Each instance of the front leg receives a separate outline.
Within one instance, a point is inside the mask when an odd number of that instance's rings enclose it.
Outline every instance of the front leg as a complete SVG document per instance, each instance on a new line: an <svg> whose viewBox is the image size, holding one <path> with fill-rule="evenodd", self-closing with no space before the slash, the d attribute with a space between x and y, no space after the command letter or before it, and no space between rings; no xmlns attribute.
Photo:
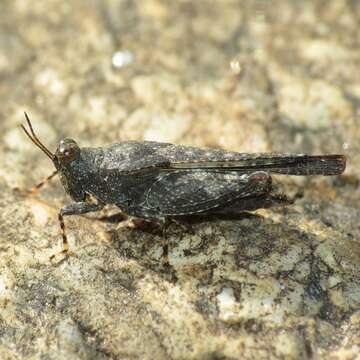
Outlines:
<svg viewBox="0 0 360 360"><path fill-rule="evenodd" d="M78 202L69 204L64 206L60 211L61 216L70 215L79 215L87 213L101 210L106 205L103 203L92 203L84 201L80 202Z"/></svg>
<svg viewBox="0 0 360 360"><path fill-rule="evenodd" d="M84 201L81 202L78 202L66 205L59 211L58 217L61 229L63 242L63 248L62 253L66 255L69 251L69 247L65 229L64 216L73 215L78 215L87 213L100 210L106 205L102 203L91 203ZM55 256L54 254L50 259L52 260Z"/></svg>

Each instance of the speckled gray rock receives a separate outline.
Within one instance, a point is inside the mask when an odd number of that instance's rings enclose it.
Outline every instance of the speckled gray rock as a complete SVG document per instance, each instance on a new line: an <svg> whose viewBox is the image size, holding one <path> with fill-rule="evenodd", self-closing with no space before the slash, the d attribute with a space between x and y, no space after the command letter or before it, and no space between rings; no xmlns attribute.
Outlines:
<svg viewBox="0 0 360 360"><path fill-rule="evenodd" d="M360 352L360 196L358 180L360 173L360 89L358 24L360 16L360 4L355 1L197 1L59 1L44 2L13 0L0 3L0 359L355 359ZM66 219L72 254L68 260L52 266L48 258L62 248L57 219L58 208L68 201L57 179L37 195L26 196L14 191L14 187L29 188L53 170L49 160L25 138L18 128L25 110L29 113L41 138L53 150L62 136L72 136L83 146L97 146L130 139L167 141L196 146L219 147L242 152L278 151L283 152L344 153L349 157L345 176L334 178L276 178L281 189L297 198L295 205L284 209L261 210L230 219L222 218L189 219L193 232L174 224L168 229L170 267L164 267L162 260L162 239L155 229L108 232L109 222L96 220L104 213Z"/></svg>

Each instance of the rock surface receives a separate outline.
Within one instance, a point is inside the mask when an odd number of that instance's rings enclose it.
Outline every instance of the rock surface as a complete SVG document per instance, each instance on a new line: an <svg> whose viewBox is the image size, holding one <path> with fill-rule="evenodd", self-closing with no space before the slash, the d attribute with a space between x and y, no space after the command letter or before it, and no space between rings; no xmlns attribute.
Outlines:
<svg viewBox="0 0 360 360"><path fill-rule="evenodd" d="M358 181L360 174L360 40L359 35L360 3L356 1L227 1L95 0L59 1L12 0L0 3L0 359L355 359L360 352L360 194ZM344 176L332 178L276 178L282 189L298 200L289 208L262 210L233 219L203 219L191 222L193 233L173 224L168 231L170 268L164 266L162 259L162 237L155 232L136 229L107 233L109 223L97 220L101 214L66 219L72 255L65 261L53 266L48 258L60 250L61 241L57 219L57 210L69 201L57 179L36 195L24 196L12 188L29 188L53 170L47 158L34 147L19 129L24 109L28 112L39 136L53 150L62 137L73 137L83 146L97 146L125 139L152 139L198 146L220 147L243 152L275 151L279 152L346 153L349 165Z"/></svg>

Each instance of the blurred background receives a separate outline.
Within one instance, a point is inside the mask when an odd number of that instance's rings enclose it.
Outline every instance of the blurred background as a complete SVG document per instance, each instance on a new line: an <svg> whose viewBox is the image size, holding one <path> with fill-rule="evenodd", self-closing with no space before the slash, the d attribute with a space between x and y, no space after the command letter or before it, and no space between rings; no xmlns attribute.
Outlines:
<svg viewBox="0 0 360 360"><path fill-rule="evenodd" d="M350 358L359 354L360 308L359 186L360 164L360 1L356 0L59 0L0 0L0 252L0 352L5 358L80 359L261 359ZM178 230L171 232L169 251L172 276L160 269L161 240L157 236L136 231L124 232L110 242L99 222L80 217L67 218L71 250L76 254L58 268L49 264L49 257L61 247L57 216L58 209L69 200L56 180L36 197L21 198L12 191L14 187L29 188L52 172L52 163L22 134L19 124L24 122L24 110L28 114L40 139L53 151L64 136L76 139L80 146L100 146L123 140L142 139L205 147L217 147L241 152L340 153L347 155L348 163L344 177L280 179L287 193L298 198L294 207L266 210L239 220L195 224L195 236Z"/></svg>

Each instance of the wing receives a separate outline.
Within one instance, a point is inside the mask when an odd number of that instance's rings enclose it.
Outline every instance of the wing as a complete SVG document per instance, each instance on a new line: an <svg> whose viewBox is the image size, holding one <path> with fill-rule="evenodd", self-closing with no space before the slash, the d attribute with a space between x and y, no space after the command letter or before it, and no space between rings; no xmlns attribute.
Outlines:
<svg viewBox="0 0 360 360"><path fill-rule="evenodd" d="M342 155L325 155L315 156L300 154L268 154L264 153L252 154L229 152L217 149L206 149L148 141L129 141L112 145L106 148L85 148L81 149L83 158L87 158L92 162L96 162L96 168L103 170L115 170L123 174L135 174L156 168L170 171L174 170L205 169L209 171L221 169L225 171L235 171L249 174L255 171L266 171L272 173L295 175L334 175L342 173L345 168L346 158Z"/></svg>
<svg viewBox="0 0 360 360"><path fill-rule="evenodd" d="M270 190L271 184L271 178L266 172L256 172L249 175L245 174L240 175L236 172L209 172L205 170L177 170L179 171L166 173L153 183L146 194L145 202L147 208L158 211L165 216L185 215L203 212L210 209L222 206L237 198L247 197L252 195L266 192Z"/></svg>
<svg viewBox="0 0 360 360"><path fill-rule="evenodd" d="M340 174L345 170L346 162L345 156L341 155L329 155L279 154L235 154L239 156L223 160L204 160L192 161L174 162L169 165L169 168L176 169L207 169L211 172L211 169L222 169L226 171L237 171L245 173L250 173L254 171L266 171L273 173L291 175L336 175Z"/></svg>

